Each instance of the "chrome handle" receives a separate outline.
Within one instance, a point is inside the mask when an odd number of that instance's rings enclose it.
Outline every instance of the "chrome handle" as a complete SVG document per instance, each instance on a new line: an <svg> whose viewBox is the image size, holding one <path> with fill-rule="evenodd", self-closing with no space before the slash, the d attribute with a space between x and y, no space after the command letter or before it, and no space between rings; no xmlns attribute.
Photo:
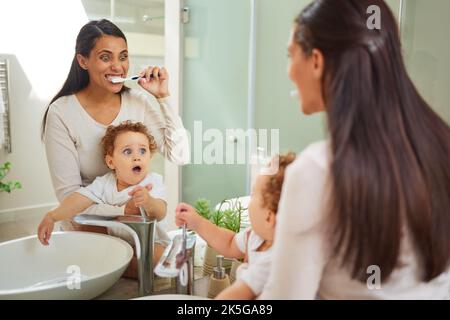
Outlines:
<svg viewBox="0 0 450 320"><path fill-rule="evenodd" d="M228 141L236 144L238 142L238 138L236 136L232 135L228 136Z"/></svg>
<svg viewBox="0 0 450 320"><path fill-rule="evenodd" d="M190 11L189 7L186 6L182 8L181 15L181 21L184 25L185 24L189 23L190 19Z"/></svg>

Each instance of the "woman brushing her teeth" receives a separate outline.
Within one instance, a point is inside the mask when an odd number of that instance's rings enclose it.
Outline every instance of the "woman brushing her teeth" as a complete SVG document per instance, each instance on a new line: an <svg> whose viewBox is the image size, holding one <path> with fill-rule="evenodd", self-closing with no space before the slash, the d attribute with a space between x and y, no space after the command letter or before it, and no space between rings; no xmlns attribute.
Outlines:
<svg viewBox="0 0 450 320"><path fill-rule="evenodd" d="M113 84L112 79L116 77L127 78L129 66L127 42L124 34L117 26L107 20L89 22L82 27L77 37L74 58L67 78L61 89L51 101L45 113L43 124L42 137L45 144L48 163L56 196L60 202L68 195L80 188L89 184L97 177L107 173L108 169L103 160L100 142L109 125L116 125L127 120L144 123L155 140L159 151L169 160L180 165L187 163L189 159L187 137L181 120L171 107L167 99L169 95L168 86L169 75L165 68L149 67L141 71L138 83L143 90L127 88L123 82ZM126 205L120 207L103 204L92 205L82 213L108 216L117 216L127 214L141 214L131 198ZM64 229L90 230L104 232L104 229L97 227L82 227L71 221L65 221L62 225Z"/></svg>

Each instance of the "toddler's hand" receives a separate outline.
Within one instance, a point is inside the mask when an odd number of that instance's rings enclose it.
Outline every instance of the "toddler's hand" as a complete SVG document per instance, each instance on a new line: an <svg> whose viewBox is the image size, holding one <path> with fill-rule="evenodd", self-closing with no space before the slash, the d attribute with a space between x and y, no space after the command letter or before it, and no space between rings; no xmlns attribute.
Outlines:
<svg viewBox="0 0 450 320"><path fill-rule="evenodd" d="M196 211L193 207L189 205L184 203L181 203L177 205L176 210L176 224L177 226L181 226L186 223L188 229L189 229L196 231L199 225L202 220L202 218Z"/></svg>
<svg viewBox="0 0 450 320"><path fill-rule="evenodd" d="M152 184L149 184L144 187L140 186L136 186L133 190L129 192L129 195L132 196L133 201L136 207L142 207L148 211L148 210L151 205L151 198L149 193L153 187Z"/></svg>
<svg viewBox="0 0 450 320"><path fill-rule="evenodd" d="M126 204L124 211L124 214L127 215L140 215L140 211L138 207L135 204L133 200L134 199L130 199Z"/></svg>
<svg viewBox="0 0 450 320"><path fill-rule="evenodd" d="M44 245L48 245L49 244L49 240L51 236L54 226L55 220L51 217L51 213L49 211L43 219L38 227L38 238L40 242Z"/></svg>

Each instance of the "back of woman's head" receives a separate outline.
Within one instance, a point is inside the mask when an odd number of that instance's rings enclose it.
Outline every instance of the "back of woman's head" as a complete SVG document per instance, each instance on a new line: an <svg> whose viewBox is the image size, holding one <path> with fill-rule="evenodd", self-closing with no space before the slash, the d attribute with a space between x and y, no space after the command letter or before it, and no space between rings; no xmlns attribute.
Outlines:
<svg viewBox="0 0 450 320"><path fill-rule="evenodd" d="M87 58L90 54L95 45L97 40L102 36L107 35L122 38L126 43L126 38L122 31L114 24L108 20L104 19L98 20L90 21L81 28L76 39L75 51L70 70L66 80L61 89L52 99L49 104L50 105L55 101L61 97L73 94L78 92L89 85L89 78L88 71L80 67L76 56L79 54ZM46 120L49 108L48 106L43 119L42 128L42 136L45 131ZM122 90L126 90L128 89L124 86Z"/></svg>
<svg viewBox="0 0 450 320"><path fill-rule="evenodd" d="M382 280L386 280L399 263L400 244L406 230L410 235L423 271L422 280L429 281L448 268L450 259L450 146L450 128L427 104L418 93L407 73L402 57L399 33L395 18L383 0L317 0L304 9L297 18L294 39L307 56L314 49L320 50L324 57L325 64L322 82L322 95L325 102L332 145L331 177L333 190L330 205L330 215L334 222L335 253L343 259L343 263L351 268L353 277L363 281L368 277L366 270L372 264L380 267ZM372 28L372 20L377 18L377 12L381 28Z"/></svg>

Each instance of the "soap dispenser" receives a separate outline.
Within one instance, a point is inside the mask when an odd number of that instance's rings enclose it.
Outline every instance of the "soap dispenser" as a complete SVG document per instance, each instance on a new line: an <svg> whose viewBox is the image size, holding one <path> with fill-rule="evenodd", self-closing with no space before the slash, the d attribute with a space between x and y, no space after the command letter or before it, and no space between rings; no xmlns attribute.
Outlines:
<svg viewBox="0 0 450 320"><path fill-rule="evenodd" d="M228 275L227 275L223 266L223 262L224 256L222 255L217 255L217 266L213 268L213 272L210 277L209 282L208 298L215 298L219 293L230 285L230 280Z"/></svg>

